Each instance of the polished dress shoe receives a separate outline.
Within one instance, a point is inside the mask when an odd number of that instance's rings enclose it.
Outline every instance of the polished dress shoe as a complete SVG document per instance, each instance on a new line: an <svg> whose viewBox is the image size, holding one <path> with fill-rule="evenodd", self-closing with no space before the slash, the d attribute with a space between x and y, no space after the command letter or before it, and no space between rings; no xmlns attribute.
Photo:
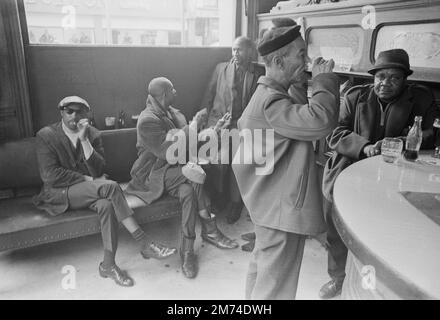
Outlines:
<svg viewBox="0 0 440 320"><path fill-rule="evenodd" d="M118 266L114 265L110 267L106 268L102 267L102 262L99 266L99 273L101 277L106 278L110 278L114 280L116 284L117 284L124 287L130 287L134 285L134 283L133 279L128 276L125 272L121 270Z"/></svg>
<svg viewBox="0 0 440 320"><path fill-rule="evenodd" d="M215 216L208 219L202 219L202 231L201 236L203 240L221 249L234 249L238 247L238 243L225 236L218 228L216 224Z"/></svg>
<svg viewBox="0 0 440 320"><path fill-rule="evenodd" d="M256 237L256 234L253 232L249 233L248 233L241 235L241 237L242 239L249 242L254 241L255 241Z"/></svg>
<svg viewBox="0 0 440 320"><path fill-rule="evenodd" d="M341 294L343 282L343 278L342 280L336 280L332 279L332 280L322 286L320 290L319 295L321 299L331 299Z"/></svg>
<svg viewBox="0 0 440 320"><path fill-rule="evenodd" d="M151 242L146 241L143 245L142 249L141 250L141 254L145 260L146 259L152 258L162 260L160 259L165 259L169 257L177 252L177 248L170 248L164 245L159 243Z"/></svg>
<svg viewBox="0 0 440 320"><path fill-rule="evenodd" d="M198 271L198 267L197 256L191 251L186 251L182 253L181 252L182 267L181 265L182 272L186 278L195 278L197 275Z"/></svg>
<svg viewBox="0 0 440 320"><path fill-rule="evenodd" d="M241 249L246 252L252 252L254 249L255 245L255 241L249 241L249 242L241 246Z"/></svg>

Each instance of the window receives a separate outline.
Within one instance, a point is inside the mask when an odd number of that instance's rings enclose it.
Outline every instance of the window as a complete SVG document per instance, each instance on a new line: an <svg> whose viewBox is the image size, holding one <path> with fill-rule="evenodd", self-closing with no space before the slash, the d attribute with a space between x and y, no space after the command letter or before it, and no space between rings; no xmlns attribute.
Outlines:
<svg viewBox="0 0 440 320"><path fill-rule="evenodd" d="M231 46L235 35L235 22L236 0L90 0L24 0L30 44L104 45L157 46L179 45L190 46Z"/></svg>

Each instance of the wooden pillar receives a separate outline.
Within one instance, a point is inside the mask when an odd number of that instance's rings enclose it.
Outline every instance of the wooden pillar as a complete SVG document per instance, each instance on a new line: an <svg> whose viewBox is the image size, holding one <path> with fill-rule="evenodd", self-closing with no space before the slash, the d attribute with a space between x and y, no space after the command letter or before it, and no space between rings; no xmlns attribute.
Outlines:
<svg viewBox="0 0 440 320"><path fill-rule="evenodd" d="M31 109L29 95L29 90L26 67L26 63L20 17L18 0L2 0L0 3L0 140L7 140L16 139L33 136L33 130Z"/></svg>

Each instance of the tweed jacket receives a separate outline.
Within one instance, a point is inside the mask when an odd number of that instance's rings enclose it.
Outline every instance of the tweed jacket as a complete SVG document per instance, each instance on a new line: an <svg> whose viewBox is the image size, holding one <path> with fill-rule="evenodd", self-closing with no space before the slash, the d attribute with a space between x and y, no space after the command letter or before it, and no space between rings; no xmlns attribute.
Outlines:
<svg viewBox="0 0 440 320"><path fill-rule="evenodd" d="M323 191L325 198L332 202L333 186L336 178L341 171L353 163L365 157L362 149L368 144L373 144L385 137L392 137L405 136L408 131L408 127L413 125L415 116L423 116L422 130L431 129L435 118L439 116L439 109L430 90L419 85L408 85L400 96L386 108L383 134L381 136L379 128L381 116L380 106L372 84L367 85L355 86L348 91L342 104L337 128L326 138L330 148L335 151L332 156L327 162L324 170L323 183ZM433 148L434 137L428 135L423 140L421 148Z"/></svg>
<svg viewBox="0 0 440 320"><path fill-rule="evenodd" d="M319 74L313 81L312 94L309 104L299 104L288 94L287 89L269 77L261 77L256 91L238 122L239 130L250 129L263 129L267 135L267 130L273 129L274 133L273 150L274 161L272 173L257 175L255 169L262 166L256 163L248 164L239 160L238 156L247 147L242 139L232 165L244 203L249 210L253 222L257 225L288 232L306 235L315 235L325 231L325 224L322 209L322 197L319 185L313 145L313 141L321 139L330 133L336 127L339 108L339 81L336 74ZM265 139L261 139L266 154L271 151L266 149ZM254 145L253 149L259 147Z"/></svg>
<svg viewBox="0 0 440 320"><path fill-rule="evenodd" d="M89 140L94 150L89 159L85 160L83 151L81 147L80 161L86 166L88 172L81 172L79 164L75 160L72 143L62 129L62 123L59 122L43 128L36 134L36 150L40 174L43 184L40 194L33 198L34 204L39 208L45 210L52 215L57 215L65 212L68 208L68 201L67 192L69 187L75 184L85 181L84 175L88 175L95 178L103 175L105 166L104 150L99 131L93 127L89 127Z"/></svg>
<svg viewBox="0 0 440 320"><path fill-rule="evenodd" d="M184 115L177 109L170 107L167 111L150 95L147 100L146 107L140 114L137 125L137 141L138 157L133 165L130 173L132 178L125 192L135 195L148 204L161 197L164 192L165 185L164 182L166 170L171 166L166 159L167 149L174 143L171 141L167 141L166 138L169 131L173 129L182 129L187 138L189 129Z"/></svg>

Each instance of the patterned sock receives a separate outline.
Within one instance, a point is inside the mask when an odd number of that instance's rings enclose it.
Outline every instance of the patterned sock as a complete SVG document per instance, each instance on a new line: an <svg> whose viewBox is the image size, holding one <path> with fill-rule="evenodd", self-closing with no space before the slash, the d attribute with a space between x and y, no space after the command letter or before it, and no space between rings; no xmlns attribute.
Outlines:
<svg viewBox="0 0 440 320"><path fill-rule="evenodd" d="M140 228L138 228L132 233L132 237L138 242L143 242L147 240L147 237L145 232Z"/></svg>

